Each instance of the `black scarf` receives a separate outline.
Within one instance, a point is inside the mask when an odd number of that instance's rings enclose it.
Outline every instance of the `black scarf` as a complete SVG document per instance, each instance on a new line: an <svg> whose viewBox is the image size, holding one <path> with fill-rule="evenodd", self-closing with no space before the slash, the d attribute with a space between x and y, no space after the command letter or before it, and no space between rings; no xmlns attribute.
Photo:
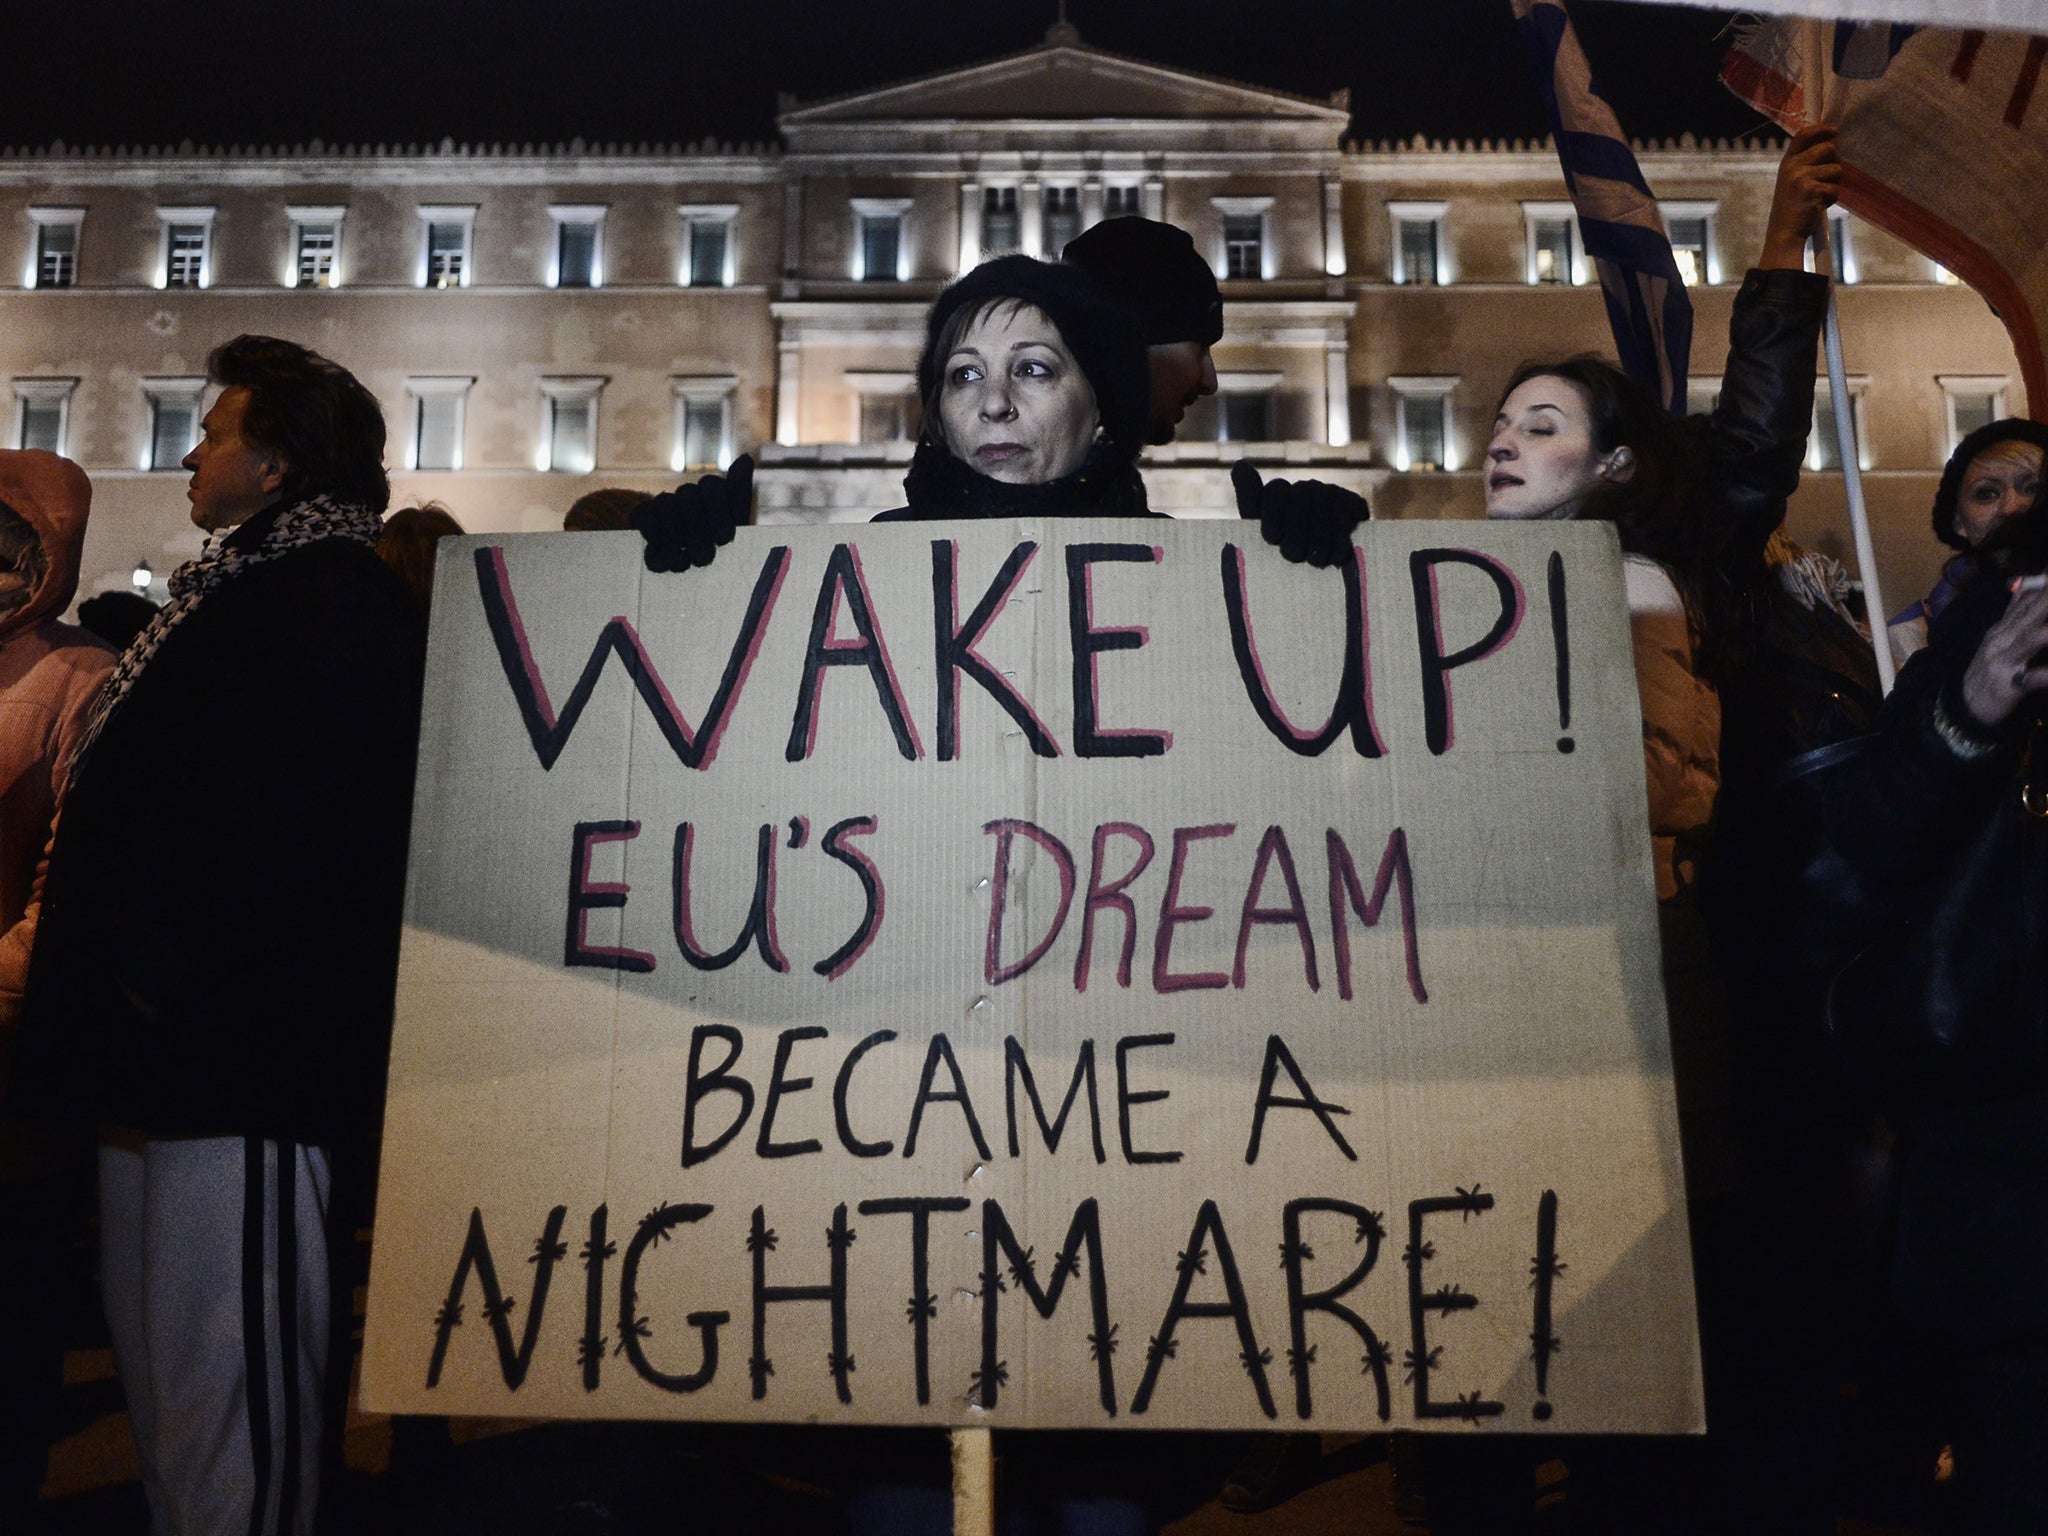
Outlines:
<svg viewBox="0 0 2048 1536"><path fill-rule="evenodd" d="M1099 517L1151 517L1142 478L1130 458L1103 439L1097 439L1080 469L1063 478L1038 484L1011 484L985 476L943 447L926 439L919 442L904 482L909 521L1088 516Z"/></svg>

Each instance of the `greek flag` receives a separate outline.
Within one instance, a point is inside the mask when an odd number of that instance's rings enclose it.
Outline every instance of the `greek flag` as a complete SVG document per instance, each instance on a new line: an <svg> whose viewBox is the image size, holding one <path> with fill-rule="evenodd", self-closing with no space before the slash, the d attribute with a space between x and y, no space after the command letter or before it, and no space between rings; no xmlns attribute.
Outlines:
<svg viewBox="0 0 2048 1536"><path fill-rule="evenodd" d="M1600 94L1561 0L1511 0L1533 81L1546 106L1566 184L1577 213L1583 249L1594 265L1603 293L1622 368L1680 417L1684 414L1693 315L1658 207L1609 103Z"/></svg>

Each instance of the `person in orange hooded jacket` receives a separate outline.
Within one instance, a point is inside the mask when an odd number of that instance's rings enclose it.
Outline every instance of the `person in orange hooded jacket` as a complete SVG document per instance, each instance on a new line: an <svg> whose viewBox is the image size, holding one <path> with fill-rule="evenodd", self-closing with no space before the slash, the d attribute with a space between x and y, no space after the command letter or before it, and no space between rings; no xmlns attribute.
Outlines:
<svg viewBox="0 0 2048 1536"><path fill-rule="evenodd" d="M58 619L73 599L90 501L90 483L75 463L42 451L0 451L0 1085L7 1074L34 932L40 876L72 753L115 656L96 636ZM55 1326L65 1216L74 1207L62 1147L46 1134L0 1120L0 1227L14 1236L14 1257L0 1269L0 1529L25 1529L44 1476L46 1453L61 1394L61 1333Z"/></svg>

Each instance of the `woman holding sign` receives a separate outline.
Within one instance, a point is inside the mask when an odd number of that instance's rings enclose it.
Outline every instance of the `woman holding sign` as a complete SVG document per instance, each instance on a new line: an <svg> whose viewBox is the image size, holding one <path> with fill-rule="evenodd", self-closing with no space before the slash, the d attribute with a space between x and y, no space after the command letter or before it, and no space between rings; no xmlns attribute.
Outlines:
<svg viewBox="0 0 2048 1536"><path fill-rule="evenodd" d="M1801 566L1772 557L1789 494L1796 488L1812 419L1816 353L1828 282L1804 270L1805 244L1834 200L1841 173L1830 128L1796 137L1782 162L1762 255L1735 298L1723 384L1713 413L1676 423L1653 396L1611 364L1589 356L1523 366L1504 392L1486 458L1486 516L1519 520L1597 518L1615 523L1623 553L1642 712L1647 787L1712 1436L1703 1466L1686 1450L1595 1443L1571 1455L1577 1502L1594 1526L1721 1529L1733 1503L1770 1512L1771 1530L1833 1530L1826 1422L1833 1388L1827 1351L1806 1346L1783 1355L1784 1311L1749 1274L1759 1244L1773 1244L1789 1221L1804 1225L1791 1250L1821 1266L1816 1218L1762 1192L1788 1183L1803 1190L1826 1160L1825 1134L1787 1135L1780 1112L1786 1079L1801 1078L1779 1030L1767 1027L1744 1038L1732 1028L1695 890L1726 764L1741 802L1800 753L1865 731L1878 702L1870 655L1843 613L1796 585ZM1769 896L1747 881L1741 894L1753 904ZM1776 1006L1753 1014L1780 1023Z"/></svg>
<svg viewBox="0 0 2048 1536"><path fill-rule="evenodd" d="M924 425L904 484L907 505L879 515L876 522L1046 516L1153 517L1136 464L1151 416L1153 387L1146 347L1132 317L1107 299L1082 268L1011 254L984 262L944 290L931 308L917 378ZM646 541L645 560L650 571L679 571L708 564L750 514L752 460L742 455L728 476L707 476L635 509L630 520ZM1247 462L1233 476L1238 502L1289 560L1326 567L1348 557L1353 530L1371 514L1361 496L1312 482L1262 481Z"/></svg>
<svg viewBox="0 0 2048 1536"><path fill-rule="evenodd" d="M932 306L917 372L924 424L904 485L907 503L876 521L1054 517L1153 517L1136 464L1151 412L1151 374L1142 337L1127 315L1104 298L1081 269L1019 255L984 262L946 289ZM1089 1536L1146 1536L1159 1524L1140 1488L1170 1499L1178 1480L1164 1437L1036 1432L999 1441L1019 1509L1005 1506L1004 1521ZM849 1494L848 1527L859 1536L942 1536L954 1527L943 1436L933 1431L878 1432L864 1443L864 1480ZM708 563L746 515L752 463L742 457L728 477L711 476L647 503L632 515L650 571L678 571ZM1338 542L1347 552L1353 519L1342 524Z"/></svg>

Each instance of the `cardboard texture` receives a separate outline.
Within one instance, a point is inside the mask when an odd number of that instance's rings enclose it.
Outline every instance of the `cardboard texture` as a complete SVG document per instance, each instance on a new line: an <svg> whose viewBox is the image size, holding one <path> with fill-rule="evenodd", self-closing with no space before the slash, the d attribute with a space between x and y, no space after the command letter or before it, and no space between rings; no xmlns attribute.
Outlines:
<svg viewBox="0 0 2048 1536"><path fill-rule="evenodd" d="M1373 524L1347 570L1288 566L1244 523L1052 521L744 531L707 571L651 576L631 534L450 539L440 554L363 1377L366 1405L405 1412L1023 1426L1693 1432L1703 1422L1670 1057L1661 990L1637 703L1617 548L1606 525Z"/></svg>

